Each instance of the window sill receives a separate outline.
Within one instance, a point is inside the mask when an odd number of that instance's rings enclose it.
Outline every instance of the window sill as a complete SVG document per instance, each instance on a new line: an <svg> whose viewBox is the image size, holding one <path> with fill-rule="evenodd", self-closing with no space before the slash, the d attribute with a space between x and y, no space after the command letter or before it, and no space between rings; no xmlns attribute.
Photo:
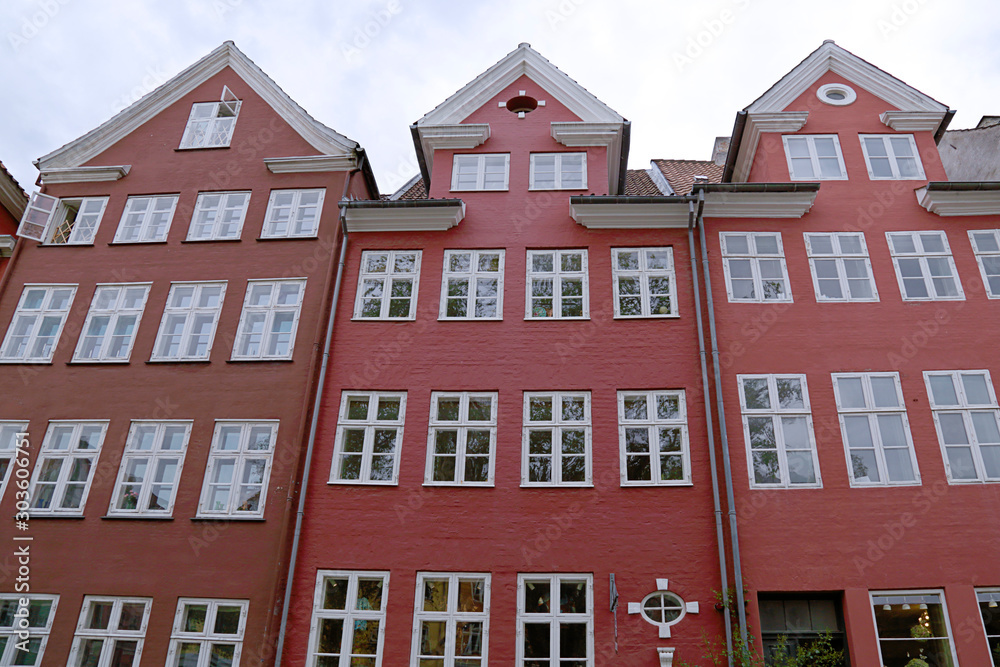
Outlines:
<svg viewBox="0 0 1000 667"><path fill-rule="evenodd" d="M495 488L495 484L492 482L486 483L464 482L440 482L426 481L421 485L424 487L455 488L486 488L490 489Z"/></svg>
<svg viewBox="0 0 1000 667"><path fill-rule="evenodd" d="M164 516L136 514L132 515L122 514L108 514L101 517L102 520L142 520L165 521L173 521L174 517L171 515L162 515Z"/></svg>
<svg viewBox="0 0 1000 667"><path fill-rule="evenodd" d="M318 233L310 236L278 236L266 237L262 236L255 239L257 241L265 242L278 241L314 241L318 239Z"/></svg>
<svg viewBox="0 0 1000 667"><path fill-rule="evenodd" d="M587 321L591 319L589 315L587 316L561 317L533 317L527 316L523 319L526 321L537 321L541 322L548 321Z"/></svg>
<svg viewBox="0 0 1000 667"><path fill-rule="evenodd" d="M74 360L76 359L66 362L66 365L71 366L89 366L110 365L114 366L127 365L130 363L130 359L118 360Z"/></svg>
<svg viewBox="0 0 1000 667"><path fill-rule="evenodd" d="M795 303L790 299L779 300L775 299L765 300L735 299L730 298L727 302L737 304L757 304L761 305L770 304L788 304Z"/></svg>
<svg viewBox="0 0 1000 667"><path fill-rule="evenodd" d="M389 482L378 482L354 480L328 480L327 485L348 486L370 486L393 487L398 487L398 481L396 480Z"/></svg>
<svg viewBox="0 0 1000 667"><path fill-rule="evenodd" d="M293 358L242 358L240 359L229 359L224 362L230 364L255 363L273 362L286 363L294 362Z"/></svg>
<svg viewBox="0 0 1000 667"><path fill-rule="evenodd" d="M853 489L883 489L901 487L911 487L920 486L923 484L920 480L909 482L885 483L873 483L875 484L855 483L852 479L850 486Z"/></svg>
<svg viewBox="0 0 1000 667"><path fill-rule="evenodd" d="M941 301L953 302L958 301L966 301L965 297L963 296L927 298L908 298L904 297L900 300L904 302L915 303L931 303Z"/></svg>
<svg viewBox="0 0 1000 667"><path fill-rule="evenodd" d="M617 315L613 316L613 319L618 320L638 320L661 319L680 319L680 314L669 314L667 315Z"/></svg>
<svg viewBox="0 0 1000 667"><path fill-rule="evenodd" d="M509 192L509 187L501 189L452 189L448 192Z"/></svg>
<svg viewBox="0 0 1000 667"><path fill-rule="evenodd" d="M219 522L223 521L242 522L248 522L261 523L265 522L265 518L261 516L249 516L245 517L224 515L217 516L197 515L189 519L194 522Z"/></svg>
<svg viewBox="0 0 1000 667"><path fill-rule="evenodd" d="M692 481L679 482L631 482L625 481L620 484L621 488L650 488L691 487L695 487Z"/></svg>
<svg viewBox="0 0 1000 667"><path fill-rule="evenodd" d="M776 490L783 491L808 490L822 490L823 488L822 484L813 484L807 485L804 484L800 485L792 485L788 486L774 485L750 485L750 491L772 491ZM880 485L872 485L876 487Z"/></svg>
<svg viewBox="0 0 1000 667"><path fill-rule="evenodd" d="M13 364L36 365L46 365L50 366L54 363L50 360L10 360L0 359L0 364Z"/></svg>
<svg viewBox="0 0 1000 667"><path fill-rule="evenodd" d="M65 519L82 520L86 517L82 514L76 514L72 515L66 514L44 513L38 514L29 509L28 512L29 521L37 519Z"/></svg>
<svg viewBox="0 0 1000 667"><path fill-rule="evenodd" d="M210 359L192 359L188 360L180 359L151 359L144 362L145 364L150 365L175 364L211 364Z"/></svg>
<svg viewBox="0 0 1000 667"><path fill-rule="evenodd" d="M94 247L94 242L93 241L86 243L42 243L38 244L38 247L43 248L78 247Z"/></svg>
<svg viewBox="0 0 1000 667"><path fill-rule="evenodd" d="M541 188L529 187L529 192L555 192L578 191L585 192L589 189L586 185L581 187L563 188Z"/></svg>
<svg viewBox="0 0 1000 667"><path fill-rule="evenodd" d="M213 243L211 242L220 243L230 243L241 242L242 238L227 238L223 239L209 238L204 239L185 239L181 241L182 244L186 244Z"/></svg>
<svg viewBox="0 0 1000 667"><path fill-rule="evenodd" d="M370 318L352 317L350 321L357 322L389 322L406 323L415 321L415 316L411 317L405 318Z"/></svg>
<svg viewBox="0 0 1000 667"><path fill-rule="evenodd" d="M594 488L594 484L592 482L586 483L549 483L544 484L540 483L525 483L521 482L520 488L549 489L590 489Z"/></svg>
<svg viewBox="0 0 1000 667"><path fill-rule="evenodd" d="M113 241L108 244L110 246L120 246L143 245L164 245L169 242L165 240L139 241Z"/></svg>
<svg viewBox="0 0 1000 667"><path fill-rule="evenodd" d="M445 317L439 316L436 321L447 322L449 321L454 322L503 322L503 317Z"/></svg>
<svg viewBox="0 0 1000 667"><path fill-rule="evenodd" d="M231 148L229 144L222 146L213 146L191 147L179 147L172 149L176 152L203 151L208 150L215 150L226 149Z"/></svg>

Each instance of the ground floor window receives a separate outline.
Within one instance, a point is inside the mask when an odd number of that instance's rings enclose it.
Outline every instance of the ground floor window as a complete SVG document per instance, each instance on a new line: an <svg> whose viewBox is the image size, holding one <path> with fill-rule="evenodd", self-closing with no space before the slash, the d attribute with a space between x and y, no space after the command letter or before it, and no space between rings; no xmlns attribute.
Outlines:
<svg viewBox="0 0 1000 667"><path fill-rule="evenodd" d="M913 591L909 592L884 592L871 594L882 662L885 667L903 667L922 664L933 665L937 667L953 667L956 663L943 593L936 591Z"/></svg>
<svg viewBox="0 0 1000 667"><path fill-rule="evenodd" d="M977 597L994 666L1000 666L1000 589L977 590Z"/></svg>
<svg viewBox="0 0 1000 667"><path fill-rule="evenodd" d="M798 656L799 651L813 646L825 634L829 634L831 647L836 651L844 651L843 666L848 664L842 609L839 596L810 594L760 594L759 600L762 640L766 665L776 664L777 656L783 653L782 645L789 656Z"/></svg>

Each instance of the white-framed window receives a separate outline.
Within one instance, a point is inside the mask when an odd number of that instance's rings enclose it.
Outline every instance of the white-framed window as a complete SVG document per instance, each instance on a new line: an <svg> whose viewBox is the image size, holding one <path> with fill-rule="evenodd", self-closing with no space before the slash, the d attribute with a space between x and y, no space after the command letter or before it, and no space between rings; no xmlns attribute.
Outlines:
<svg viewBox="0 0 1000 667"><path fill-rule="evenodd" d="M178 602L167 660L168 667L239 667L249 603L245 600L227 600L180 598Z"/></svg>
<svg viewBox="0 0 1000 667"><path fill-rule="evenodd" d="M488 663L488 636L491 575L483 573L440 573L418 572L415 596L413 638L410 665L414 667L485 667Z"/></svg>
<svg viewBox="0 0 1000 667"><path fill-rule="evenodd" d="M249 280L232 356L232 360L252 360L291 359L306 282L304 278L278 281Z"/></svg>
<svg viewBox="0 0 1000 667"><path fill-rule="evenodd" d="M167 516L171 515L192 425L191 421L147 421L133 420L127 438L109 511L109 515L134 516Z"/></svg>
<svg viewBox="0 0 1000 667"><path fill-rule="evenodd" d="M325 196L325 189L309 189L305 190L271 190L262 231L262 238L293 238L316 237Z"/></svg>
<svg viewBox="0 0 1000 667"><path fill-rule="evenodd" d="M23 215L18 231L18 235L40 241L47 244L80 245L92 244L107 204L109 197L70 198L60 199L36 192L31 197Z"/></svg>
<svg viewBox="0 0 1000 667"><path fill-rule="evenodd" d="M59 599L59 595L19 594L1 594L0 599L0 665L6 666L11 665L40 666L51 630ZM26 601L28 605L22 605L22 600Z"/></svg>
<svg viewBox="0 0 1000 667"><path fill-rule="evenodd" d="M187 240L218 240L239 239L252 192L243 192L207 192L199 193L189 228Z"/></svg>
<svg viewBox="0 0 1000 667"><path fill-rule="evenodd" d="M526 310L525 319L589 319L588 253L586 249L574 250L527 250Z"/></svg>
<svg viewBox="0 0 1000 667"><path fill-rule="evenodd" d="M976 257L987 294L990 299L1000 298L1000 230L969 230L968 234Z"/></svg>
<svg viewBox="0 0 1000 667"><path fill-rule="evenodd" d="M2 499L7 483L11 476L11 472L17 450L17 442L27 435L28 421L6 421L0 421L0 499ZM19 434L23 437L18 438Z"/></svg>
<svg viewBox="0 0 1000 667"><path fill-rule="evenodd" d="M424 483L436 485L474 485L489 486L493 484L494 464L494 453L496 449L498 393L494 392L432 392L429 425L427 464Z"/></svg>
<svg viewBox="0 0 1000 667"><path fill-rule="evenodd" d="M591 392L524 392L521 486L590 486L592 478L591 445Z"/></svg>
<svg viewBox="0 0 1000 667"><path fill-rule="evenodd" d="M50 362L52 358L76 292L78 285L42 285L26 284L0 350L0 362Z"/></svg>
<svg viewBox="0 0 1000 667"><path fill-rule="evenodd" d="M792 298L784 255L781 234L766 232L743 233L721 232L720 236L728 297L730 302L791 302Z"/></svg>
<svg viewBox="0 0 1000 667"><path fill-rule="evenodd" d="M593 591L593 574L518 574L517 603L517 667L553 666L594 667Z"/></svg>
<svg viewBox="0 0 1000 667"><path fill-rule="evenodd" d="M474 320L501 320L503 316L503 285L505 250L445 250L439 319Z"/></svg>
<svg viewBox="0 0 1000 667"><path fill-rule="evenodd" d="M113 242L117 243L134 242L158 242L166 240L169 229L178 199L178 195L162 195L160 196L135 196L128 199Z"/></svg>
<svg viewBox="0 0 1000 667"><path fill-rule="evenodd" d="M397 319L401 320L414 319L415 315L422 251L418 250L412 251L366 251L362 253L361 266L354 313L355 319Z"/></svg>
<svg viewBox="0 0 1000 667"><path fill-rule="evenodd" d="M172 283L167 299L151 358L152 361L196 361L209 359L216 329L226 290L226 281L199 283Z"/></svg>
<svg viewBox="0 0 1000 667"><path fill-rule="evenodd" d="M898 373L833 373L832 377L852 486L920 484L920 477Z"/></svg>
<svg viewBox="0 0 1000 667"><path fill-rule="evenodd" d="M976 593L984 628L994 665L1000 664L1000 589L992 588L990 589L977 589Z"/></svg>
<svg viewBox="0 0 1000 667"><path fill-rule="evenodd" d="M882 665L928 664L933 665L958 665L957 657L952 642L947 608L942 590L925 590L921 591L891 591L870 593Z"/></svg>
<svg viewBox="0 0 1000 667"><path fill-rule="evenodd" d="M308 667L348 667L360 665L381 667L385 629L384 624L389 581L389 571L348 571L320 570L317 574L309 641Z"/></svg>
<svg viewBox="0 0 1000 667"><path fill-rule="evenodd" d="M676 292L675 270L671 246L655 248L612 248L612 261L615 301L614 306L614 318L674 317L678 316Z"/></svg>
<svg viewBox="0 0 1000 667"><path fill-rule="evenodd" d="M822 486L805 375L737 375L746 445L751 488L791 488L818 487Z"/></svg>
<svg viewBox="0 0 1000 667"><path fill-rule="evenodd" d="M500 190L507 190L509 183L509 154L469 154L461 155L455 154L453 161L453 169L451 191Z"/></svg>
<svg viewBox="0 0 1000 667"><path fill-rule="evenodd" d="M580 189L587 189L587 154L583 152L572 153L568 152L561 153L534 153L530 154L529 181L531 190Z"/></svg>
<svg viewBox="0 0 1000 667"><path fill-rule="evenodd" d="M847 232L843 233L805 233L804 237L817 301L826 302L879 301L865 240L863 233Z"/></svg>
<svg viewBox="0 0 1000 667"><path fill-rule="evenodd" d="M903 300L964 300L964 294L952 256L945 231L925 231L923 232L886 232L886 234Z"/></svg>
<svg viewBox="0 0 1000 667"><path fill-rule="evenodd" d="M136 334L147 299L151 283L97 285L73 358L74 362L116 361L128 362Z"/></svg>
<svg viewBox="0 0 1000 667"><path fill-rule="evenodd" d="M229 146L242 102L224 85L220 102L194 103L181 140L179 149L225 147Z"/></svg>
<svg viewBox="0 0 1000 667"><path fill-rule="evenodd" d="M681 390L656 390L652 391L618 391L619 436L622 485L679 485L691 483L690 453L686 419L685 391Z"/></svg>
<svg viewBox="0 0 1000 667"><path fill-rule="evenodd" d="M82 515L107 428L107 421L50 421L33 472L30 493L30 513L34 515Z"/></svg>
<svg viewBox="0 0 1000 667"><path fill-rule="evenodd" d="M907 134L883 135L866 135L859 135L870 179L875 180L923 180L925 177L913 135Z"/></svg>
<svg viewBox="0 0 1000 667"><path fill-rule="evenodd" d="M278 421L254 421L216 420L210 456L207 463L198 513L199 516L218 516L232 518L258 518L263 516L278 426Z"/></svg>
<svg viewBox="0 0 1000 667"><path fill-rule="evenodd" d="M383 484L396 485L398 480L399 453L402 442L406 403L406 393L362 392L344 391L342 395L330 483L369 484Z"/></svg>
<svg viewBox="0 0 1000 667"><path fill-rule="evenodd" d="M839 141L838 135L782 135L791 181L806 180L844 180L848 178Z"/></svg>
<svg viewBox="0 0 1000 667"><path fill-rule="evenodd" d="M970 370L966 371L927 371L923 373L949 482L1000 482L1000 411L989 370Z"/></svg>
<svg viewBox="0 0 1000 667"><path fill-rule="evenodd" d="M68 663L72 667L128 667L140 665L142 650L152 602L152 598L85 596Z"/></svg>

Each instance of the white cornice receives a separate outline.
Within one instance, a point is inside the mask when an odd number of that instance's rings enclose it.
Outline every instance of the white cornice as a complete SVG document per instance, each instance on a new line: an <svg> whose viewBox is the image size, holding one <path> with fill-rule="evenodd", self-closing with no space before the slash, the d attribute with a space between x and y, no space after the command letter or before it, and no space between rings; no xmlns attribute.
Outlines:
<svg viewBox="0 0 1000 667"><path fill-rule="evenodd" d="M433 150L440 149L471 149L483 144L490 136L490 126L486 123L481 124L469 124L441 125L418 128L422 139L427 147Z"/></svg>
<svg viewBox="0 0 1000 667"><path fill-rule="evenodd" d="M732 178L733 182L745 182L748 177L762 132L796 132L804 126L808 118L809 112L805 111L791 112L750 113L748 116Z"/></svg>
<svg viewBox="0 0 1000 667"><path fill-rule="evenodd" d="M15 245L15 238L11 235L0 235L0 258L7 258L11 256Z"/></svg>
<svg viewBox="0 0 1000 667"><path fill-rule="evenodd" d="M800 218L811 209L819 191L806 192L714 192L706 194L703 216L710 218Z"/></svg>
<svg viewBox="0 0 1000 667"><path fill-rule="evenodd" d="M689 207L686 202L668 203L633 203L629 204L619 203L570 203L570 216L579 224L590 229L626 229L649 228L687 228L689 221Z"/></svg>
<svg viewBox="0 0 1000 667"><path fill-rule="evenodd" d="M465 202L461 203L447 206L399 207L346 208L346 224L349 232L390 232L413 231L444 231L458 225L465 217Z"/></svg>
<svg viewBox="0 0 1000 667"><path fill-rule="evenodd" d="M623 123L558 122L551 122L551 136L559 143L568 147L586 147L591 146L610 147L620 140L623 129Z"/></svg>
<svg viewBox="0 0 1000 667"><path fill-rule="evenodd" d="M41 169L40 173L41 183L47 185L61 183L70 183L116 181L130 173L131 165L109 165L104 166L69 167Z"/></svg>
<svg viewBox="0 0 1000 667"><path fill-rule="evenodd" d="M15 219L19 220L22 216L28 201L23 191L17 183L12 177L8 177L4 171L0 168L0 203Z"/></svg>
<svg viewBox="0 0 1000 667"><path fill-rule="evenodd" d="M916 195L919 205L931 212L943 217L985 215L1000 215L1000 191L992 190L967 190L951 191L929 190L925 187L916 190Z"/></svg>
<svg viewBox="0 0 1000 667"><path fill-rule="evenodd" d="M356 167L357 161L353 155L323 155L319 156L310 156L267 158L263 159L265 165L271 173L333 172L338 171L348 171Z"/></svg>
<svg viewBox="0 0 1000 667"><path fill-rule="evenodd" d="M936 131L944 118L946 112L906 111L899 111L889 110L880 114L880 120L891 129L902 132Z"/></svg>

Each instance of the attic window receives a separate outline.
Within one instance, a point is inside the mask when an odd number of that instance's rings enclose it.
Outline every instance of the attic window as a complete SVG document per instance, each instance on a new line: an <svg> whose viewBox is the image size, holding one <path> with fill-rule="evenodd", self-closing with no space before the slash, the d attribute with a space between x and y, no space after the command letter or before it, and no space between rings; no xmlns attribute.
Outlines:
<svg viewBox="0 0 1000 667"><path fill-rule="evenodd" d="M240 108L241 102L228 87L224 86L220 102L194 103L180 145L180 149L225 147L229 146Z"/></svg>
<svg viewBox="0 0 1000 667"><path fill-rule="evenodd" d="M513 97L505 102L499 102L498 106L518 115L519 118L524 118L525 114L529 113L537 108L546 104L545 100L538 100L528 95L525 90L519 90L517 96Z"/></svg>
<svg viewBox="0 0 1000 667"><path fill-rule="evenodd" d="M822 86L817 90L817 97L824 103L836 106L845 106L852 103L856 100L857 96L854 90L848 86L844 84L835 83Z"/></svg>

